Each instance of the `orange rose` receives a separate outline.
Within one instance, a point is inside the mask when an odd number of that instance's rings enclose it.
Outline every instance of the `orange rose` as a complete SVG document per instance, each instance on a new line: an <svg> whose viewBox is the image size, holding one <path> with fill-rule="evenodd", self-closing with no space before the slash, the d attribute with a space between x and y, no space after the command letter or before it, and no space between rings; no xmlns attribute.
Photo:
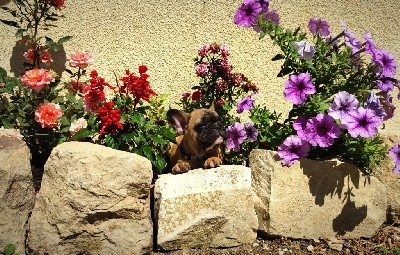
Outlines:
<svg viewBox="0 0 400 255"><path fill-rule="evenodd" d="M36 92L39 92L43 87L47 87L49 85L53 78L52 76L47 70L43 69L38 69L34 68L36 69L26 71L24 75L22 75L20 79L23 83L27 85Z"/></svg>
<svg viewBox="0 0 400 255"><path fill-rule="evenodd" d="M57 126L58 124L58 119L62 117L62 111L59 105L58 104L50 103L41 103L37 109L35 111L35 121L37 121L42 127L43 128L52 128Z"/></svg>
<svg viewBox="0 0 400 255"><path fill-rule="evenodd" d="M83 69L94 62L94 60L90 53L77 51L77 52L74 53L70 55L69 59L68 57L69 65L72 67L79 67Z"/></svg>

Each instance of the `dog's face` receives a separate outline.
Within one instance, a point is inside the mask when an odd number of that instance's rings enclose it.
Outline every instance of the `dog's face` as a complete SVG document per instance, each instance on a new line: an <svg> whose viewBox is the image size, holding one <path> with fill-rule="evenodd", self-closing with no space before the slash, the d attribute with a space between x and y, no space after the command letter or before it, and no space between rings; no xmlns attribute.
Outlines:
<svg viewBox="0 0 400 255"><path fill-rule="evenodd" d="M200 157L213 150L217 146L222 143L225 136L225 129L221 118L213 109L197 109L190 113L186 113L176 109L172 109L167 112L167 117L170 124L177 130L178 134L184 134L185 145L188 146L191 152L195 153L195 155Z"/></svg>

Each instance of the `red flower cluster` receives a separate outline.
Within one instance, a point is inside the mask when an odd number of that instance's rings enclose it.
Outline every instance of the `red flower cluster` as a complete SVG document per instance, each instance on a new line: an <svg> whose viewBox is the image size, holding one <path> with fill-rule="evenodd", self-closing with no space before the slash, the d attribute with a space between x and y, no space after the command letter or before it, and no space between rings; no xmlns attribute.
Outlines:
<svg viewBox="0 0 400 255"><path fill-rule="evenodd" d="M83 95L84 100L85 108L87 112L96 112L98 108L99 103L105 101L106 97L104 91L104 87L106 86L110 88L111 89L116 89L110 85L101 77L99 77L97 71L93 70L90 75L91 79L90 80L90 85L86 86L83 90L84 96Z"/></svg>
<svg viewBox="0 0 400 255"><path fill-rule="evenodd" d="M142 99L146 101L149 101L151 95L157 96L156 92L151 89L149 85L149 81L146 79L150 76L146 74L147 68L146 66L142 65L143 66L139 66L139 70L140 76L136 76L133 72L132 74L129 70L126 70L126 74L127 76L121 78L120 80L124 83L120 90L122 93L131 94L133 97L135 106Z"/></svg>
<svg viewBox="0 0 400 255"><path fill-rule="evenodd" d="M101 119L100 128L100 138L106 132L110 132L114 135L116 134L117 130L118 129L123 130L123 126L120 122L121 116L121 110L119 109L113 109L114 105L114 102L104 102L104 107L99 107L98 110L97 117Z"/></svg>

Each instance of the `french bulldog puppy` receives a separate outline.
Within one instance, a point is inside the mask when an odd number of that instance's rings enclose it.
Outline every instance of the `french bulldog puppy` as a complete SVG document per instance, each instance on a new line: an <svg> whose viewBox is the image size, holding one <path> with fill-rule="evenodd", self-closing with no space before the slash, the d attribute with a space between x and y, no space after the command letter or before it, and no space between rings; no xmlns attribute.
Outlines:
<svg viewBox="0 0 400 255"><path fill-rule="evenodd" d="M225 136L225 129L222 120L214 110L213 105L208 109L197 109L190 113L188 113L175 109L170 109L167 113L167 118L172 127L174 127L177 132L178 136L176 140L177 144L171 144L171 148L168 153L171 165L173 166L172 171L173 174L185 173L191 169L200 168L202 167L206 169L216 167L222 164L222 152L220 146Z"/></svg>

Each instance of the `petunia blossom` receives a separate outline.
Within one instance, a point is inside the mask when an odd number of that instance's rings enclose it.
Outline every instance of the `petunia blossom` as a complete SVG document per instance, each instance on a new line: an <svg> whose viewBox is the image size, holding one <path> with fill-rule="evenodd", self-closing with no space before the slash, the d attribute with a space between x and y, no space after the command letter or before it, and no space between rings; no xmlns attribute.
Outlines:
<svg viewBox="0 0 400 255"><path fill-rule="evenodd" d="M342 28L344 32L345 42L346 45L352 49L352 53L354 54L358 52L362 47L362 43L361 42L347 27L344 21L341 21Z"/></svg>
<svg viewBox="0 0 400 255"><path fill-rule="evenodd" d="M94 60L90 53L88 52L76 51L78 52L76 52L72 54L68 58L69 65L72 67L78 67L84 69L88 67L89 65L93 64Z"/></svg>
<svg viewBox="0 0 400 255"><path fill-rule="evenodd" d="M375 81L375 83L380 90L386 92L392 91L394 89L394 85L392 81L390 79L386 79L385 78Z"/></svg>
<svg viewBox="0 0 400 255"><path fill-rule="evenodd" d="M262 8L258 0L244 0L242 4L237 10L236 12L233 20L235 24L239 26L243 26L247 28L251 27L256 23L258 14L262 11Z"/></svg>
<svg viewBox="0 0 400 255"><path fill-rule="evenodd" d="M393 174L400 174L400 144L396 144L389 150L389 154L390 156L393 160L395 164L395 166L393 170L392 169Z"/></svg>
<svg viewBox="0 0 400 255"><path fill-rule="evenodd" d="M312 82L312 78L310 74L306 73L301 73L297 75L290 75L288 80L284 83L285 88L284 93L285 98L291 101L293 104L298 105L303 103L307 101L307 96L315 93L316 91L314 83Z"/></svg>
<svg viewBox="0 0 400 255"><path fill-rule="evenodd" d="M346 125L343 117L349 112L357 109L359 105L359 101L357 99L354 95L350 94L346 91L342 91L335 94L334 101L331 105L328 110L328 114L334 118L340 120L342 125Z"/></svg>
<svg viewBox="0 0 400 255"><path fill-rule="evenodd" d="M261 20L264 21L271 21L274 25L278 26L280 21L280 17L279 14L275 11L277 10L268 10L264 12L263 12L261 16ZM254 25L252 29L258 33L262 31L261 27Z"/></svg>
<svg viewBox="0 0 400 255"><path fill-rule="evenodd" d="M373 91L371 91L364 106L365 109L370 109L374 111L376 115L382 118L386 116L386 114L384 110L381 106L379 98L376 95Z"/></svg>
<svg viewBox="0 0 400 255"><path fill-rule="evenodd" d="M325 114L317 114L316 116L308 120L307 122L305 131L307 140L311 145L315 146L319 146L324 148L329 147L334 143L334 139L338 138L340 134L340 130L339 126L335 122L334 118L329 115Z"/></svg>
<svg viewBox="0 0 400 255"><path fill-rule="evenodd" d="M42 103L36 108L35 113L35 121L39 123L40 124L42 128L52 128L58 126L58 121L62 116L62 111L59 105L54 103Z"/></svg>
<svg viewBox="0 0 400 255"><path fill-rule="evenodd" d="M228 127L226 131L227 135L226 146L229 149L231 149L236 152L240 150L240 146L244 141L247 137L247 134L242 123L238 122L235 122L235 123Z"/></svg>
<svg viewBox="0 0 400 255"><path fill-rule="evenodd" d="M51 82L53 78L51 74L51 73L44 69L38 69L36 68L31 70L27 70L20 78L22 82L26 85L27 85L36 92L38 92L44 88L47 88L48 86Z"/></svg>
<svg viewBox="0 0 400 255"><path fill-rule="evenodd" d="M311 18L308 25L309 31L314 34L318 34L322 36L328 36L330 33L330 27L326 20L319 18Z"/></svg>
<svg viewBox="0 0 400 255"><path fill-rule="evenodd" d="M396 108L393 103L393 98L389 93L385 93L380 99L380 102L384 111L385 111L385 116L383 117L383 121L393 118L394 114L394 112Z"/></svg>
<svg viewBox="0 0 400 255"><path fill-rule="evenodd" d="M384 77L389 77L393 78L395 76L397 67L397 63L393 54L390 53L383 49L381 49L375 53L374 62L378 67L379 71L378 70L379 75L383 76Z"/></svg>
<svg viewBox="0 0 400 255"><path fill-rule="evenodd" d="M244 128L246 132L246 136L248 140L252 141L256 141L258 136L258 130L254 127L254 123L249 122L244 124Z"/></svg>
<svg viewBox="0 0 400 255"><path fill-rule="evenodd" d="M253 107L254 103L254 99L251 98L251 96L247 96L238 103L236 111L237 113L241 113L246 110L250 110Z"/></svg>
<svg viewBox="0 0 400 255"><path fill-rule="evenodd" d="M296 121L294 121L292 125L294 129L297 132L297 136L302 139L306 139L306 132L305 132L307 121L308 120L303 117L299 116Z"/></svg>
<svg viewBox="0 0 400 255"><path fill-rule="evenodd" d="M349 112L345 117L346 121L347 129L351 137L355 138L356 137L362 137L366 138L375 136L378 132L378 127L383 123L381 118L376 115L374 111L370 109L366 109L362 107L357 108L359 109Z"/></svg>
<svg viewBox="0 0 400 255"><path fill-rule="evenodd" d="M378 50L379 50L376 46L375 41L374 41L370 32L366 32L361 36L366 40L365 45L365 52L370 55L373 57L371 58L375 58L375 56Z"/></svg>
<svg viewBox="0 0 400 255"><path fill-rule="evenodd" d="M309 150L310 152L310 147L308 143L304 140L294 135L290 135L292 136L287 137L283 143L283 144L279 146L277 152L282 161L282 164L286 166L290 166L294 164L294 162L301 158L303 158L307 157Z"/></svg>
<svg viewBox="0 0 400 255"><path fill-rule="evenodd" d="M302 59L311 60L315 53L315 49L314 45L308 42L303 40L304 41L296 42L295 41L294 46L297 50L299 54Z"/></svg>

